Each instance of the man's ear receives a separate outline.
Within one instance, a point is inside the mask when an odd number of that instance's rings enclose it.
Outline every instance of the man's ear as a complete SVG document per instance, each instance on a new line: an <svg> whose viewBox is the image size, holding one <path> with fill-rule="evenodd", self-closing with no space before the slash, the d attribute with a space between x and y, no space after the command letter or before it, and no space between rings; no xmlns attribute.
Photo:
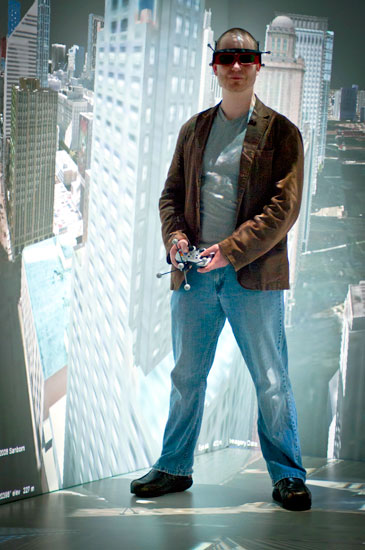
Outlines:
<svg viewBox="0 0 365 550"><path fill-rule="evenodd" d="M217 75L217 64L213 64L212 66L214 74Z"/></svg>

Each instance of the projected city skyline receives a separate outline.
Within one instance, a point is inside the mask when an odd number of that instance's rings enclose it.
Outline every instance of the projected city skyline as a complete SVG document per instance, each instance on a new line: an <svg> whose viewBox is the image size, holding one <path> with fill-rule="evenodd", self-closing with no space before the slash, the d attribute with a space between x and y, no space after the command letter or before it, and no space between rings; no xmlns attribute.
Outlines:
<svg viewBox="0 0 365 550"><path fill-rule="evenodd" d="M157 204L181 125L199 110L213 106L220 98L220 90L209 66L210 54L206 44L217 38L211 26L215 12L206 11L203 0L166 0L162 3L108 0L103 11L88 18L90 38L86 55L82 46L52 48L52 73L48 74L48 88L38 87L37 48L33 48L15 76L10 64L25 45L17 41L17 26L9 40L11 56L3 59L5 70L20 82L4 79L4 120L13 122L2 127L1 168L1 242L11 269L16 268L13 315L19 319L25 366L16 368L28 398L23 400L24 414L32 424L25 437L7 427L0 442L0 461L6 466L28 458L34 462L29 480L8 477L0 491L5 501L146 467L158 457L168 407L169 373L173 365L171 353L168 276L158 280L154 275L164 269L166 253L161 240ZM332 48L336 39L325 17L273 14L267 24L266 47L271 50L257 82L257 96L301 126L305 152L305 180L301 216L288 237L292 287L286 298L287 323L293 354L294 383L304 375L299 372L301 332L306 323L319 324L338 342L342 324L350 345L359 352L352 333L351 298L361 296L362 270L363 191L360 185L365 151L365 92L353 87L330 92ZM229 445L243 448L245 461L260 448L255 428L256 400L250 377L229 328L225 327L209 380L203 424L196 452L209 452ZM346 399L331 398L331 419L310 442L309 427L303 423L304 445L309 449L316 445L336 458L341 453L340 420L347 414ZM346 348L333 350L330 363L321 374L333 397L340 391L338 369L345 373L348 362L356 373L356 361ZM35 1L18 26L32 25L35 41L44 39L47 14ZM34 223L50 215L44 204L54 197L53 220L42 233ZM338 262L346 263L348 253L355 260L337 283L331 282ZM10 102L31 92L33 98L50 96L48 103ZM28 223L21 234L12 220L22 220L26 210ZM355 287L348 296L345 319L342 309L349 285ZM28 120L28 133L25 141L18 138ZM53 165L42 180L46 157ZM340 248L343 259L328 260ZM318 274L314 258L325 263ZM318 388L314 388L310 398L317 403ZM323 291L325 273L331 290ZM315 354L308 351L307 361L312 365ZM307 398L299 399L299 414ZM315 330L311 338L318 353ZM344 237L338 238L338 227L342 228ZM325 233L318 227L327 224ZM42 141L42 133L51 137Z"/></svg>

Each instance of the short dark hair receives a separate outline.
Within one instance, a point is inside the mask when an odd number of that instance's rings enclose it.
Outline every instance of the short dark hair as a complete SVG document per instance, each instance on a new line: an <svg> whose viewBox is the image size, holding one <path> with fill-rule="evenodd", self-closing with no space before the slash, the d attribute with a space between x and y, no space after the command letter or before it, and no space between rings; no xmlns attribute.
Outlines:
<svg viewBox="0 0 365 550"><path fill-rule="evenodd" d="M259 43L253 36L250 32L244 29L235 27L227 30L219 37L215 44L215 50L219 49L219 44L223 37L229 34L238 34L244 38L248 38L252 40L254 44L254 48L258 50L259 48Z"/></svg>

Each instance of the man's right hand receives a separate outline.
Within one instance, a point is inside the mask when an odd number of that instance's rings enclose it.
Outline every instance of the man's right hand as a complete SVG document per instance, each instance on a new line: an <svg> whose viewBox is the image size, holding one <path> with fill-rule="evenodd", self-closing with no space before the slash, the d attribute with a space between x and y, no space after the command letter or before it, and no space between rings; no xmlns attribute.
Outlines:
<svg viewBox="0 0 365 550"><path fill-rule="evenodd" d="M177 245L174 244L170 250L170 259L174 267L178 268L178 264L176 261L175 257L178 250L179 249L181 249L184 253L188 253L189 249L188 241L186 239L182 239L178 241Z"/></svg>

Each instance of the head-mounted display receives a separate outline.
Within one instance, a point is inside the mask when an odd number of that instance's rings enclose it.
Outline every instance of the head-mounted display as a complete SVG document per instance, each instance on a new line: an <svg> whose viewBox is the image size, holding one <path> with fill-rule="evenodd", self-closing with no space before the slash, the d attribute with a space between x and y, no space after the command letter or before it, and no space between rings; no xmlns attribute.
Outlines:
<svg viewBox="0 0 365 550"><path fill-rule="evenodd" d="M269 54L271 51L262 51L253 49L237 48L233 48L214 50L212 46L209 43L208 46L213 50L213 56L210 65L216 64L225 65L230 65L236 62L246 65L251 64L258 64L262 65L261 60L261 55L265 53Z"/></svg>

